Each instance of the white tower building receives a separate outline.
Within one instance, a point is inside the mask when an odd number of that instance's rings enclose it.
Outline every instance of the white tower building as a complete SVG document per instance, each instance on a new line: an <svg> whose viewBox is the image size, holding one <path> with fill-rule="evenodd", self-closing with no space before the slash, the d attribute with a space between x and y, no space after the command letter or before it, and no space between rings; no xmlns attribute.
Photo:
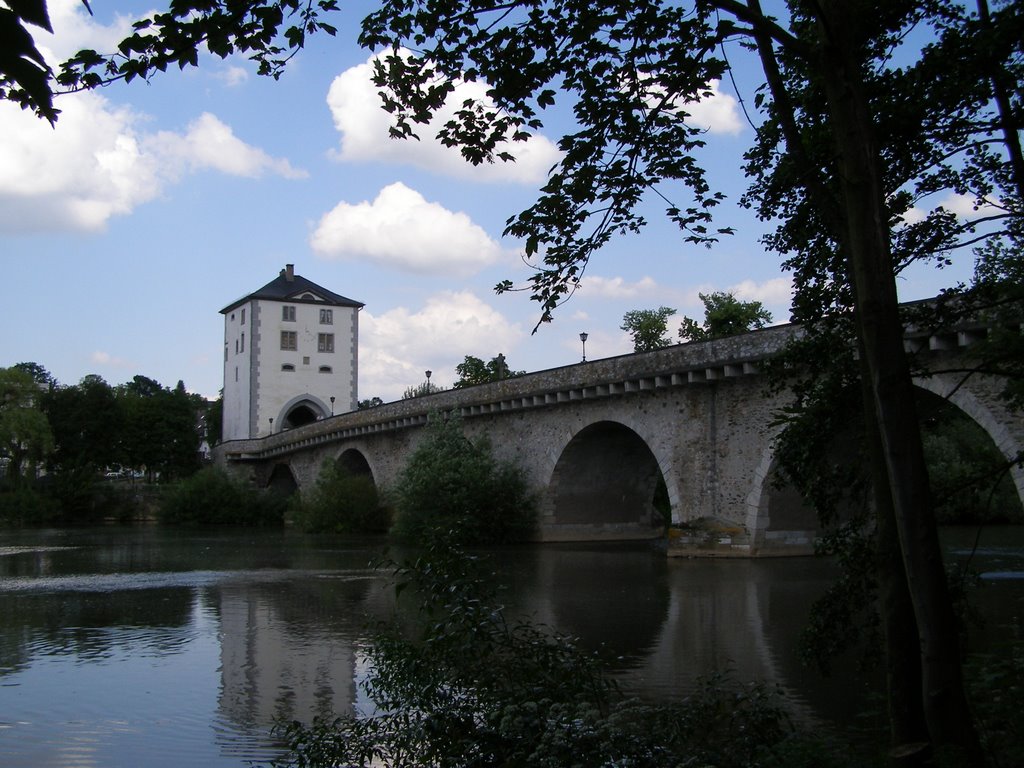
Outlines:
<svg viewBox="0 0 1024 768"><path fill-rule="evenodd" d="M291 263L273 281L220 310L224 317L224 387L223 440L255 438L308 423L338 413L357 409L358 314L363 304L330 291L296 274Z"/></svg>

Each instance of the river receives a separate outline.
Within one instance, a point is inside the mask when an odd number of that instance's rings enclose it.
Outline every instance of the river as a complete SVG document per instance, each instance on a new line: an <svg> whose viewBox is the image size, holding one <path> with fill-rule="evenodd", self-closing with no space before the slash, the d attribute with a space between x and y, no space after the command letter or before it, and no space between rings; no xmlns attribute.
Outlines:
<svg viewBox="0 0 1024 768"><path fill-rule="evenodd" d="M393 592L370 564L383 550L382 542L274 531L179 531L156 527L0 532L0 764L7 768L150 766L236 767L273 758L280 748L268 731L276 721L366 709L359 682L367 674L364 652L368 622L389 617L394 609ZM512 611L574 635L616 659L613 672L625 689L655 700L681 697L713 670L730 669L736 680L763 680L782 689L797 717L841 724L848 722L868 698L871 681L848 665L826 680L801 664L797 648L809 605L834 575L833 565L821 559L719 560L670 559L650 545L547 545L510 548L489 553ZM971 559L984 585L972 598L989 623L971 641L990 646L1010 636L1020 639L1024 602L1024 530L1006 528L985 530L975 549L973 531L947 532L947 556Z"/></svg>

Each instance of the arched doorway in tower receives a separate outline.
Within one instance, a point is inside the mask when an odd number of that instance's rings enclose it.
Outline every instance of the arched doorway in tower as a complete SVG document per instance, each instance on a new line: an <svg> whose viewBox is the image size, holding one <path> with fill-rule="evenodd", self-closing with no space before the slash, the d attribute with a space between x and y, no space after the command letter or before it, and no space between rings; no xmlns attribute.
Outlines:
<svg viewBox="0 0 1024 768"><path fill-rule="evenodd" d="M600 529L639 536L656 536L665 524L662 513L656 508L659 486L664 487L661 471L656 458L646 443L635 431L617 422L601 421L588 426L575 435L563 450L557 462L550 481L551 523L556 527L563 527Z"/></svg>
<svg viewBox="0 0 1024 768"><path fill-rule="evenodd" d="M326 415L322 411L316 404L308 400L303 400L293 405L285 414L282 425L282 429L290 429L303 426L316 421Z"/></svg>

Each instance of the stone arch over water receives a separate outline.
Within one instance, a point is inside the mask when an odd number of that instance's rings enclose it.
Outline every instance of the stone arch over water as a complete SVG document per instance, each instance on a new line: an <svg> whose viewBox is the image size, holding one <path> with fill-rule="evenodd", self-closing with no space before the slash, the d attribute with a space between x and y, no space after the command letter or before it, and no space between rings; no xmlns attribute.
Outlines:
<svg viewBox="0 0 1024 768"><path fill-rule="evenodd" d="M285 463L279 463L274 466L268 478L266 488L276 493L287 496L293 494L298 488L298 484L292 471L290 466Z"/></svg>
<svg viewBox="0 0 1024 768"><path fill-rule="evenodd" d="M350 448L343 451L335 460L338 466L350 474L356 476L368 477L371 481L375 482L374 474L366 457L362 452L354 448Z"/></svg>
<svg viewBox="0 0 1024 768"><path fill-rule="evenodd" d="M747 527L756 537L759 546L773 543L811 543L820 530L817 514L791 486L776 487L775 478L776 461L775 441L783 427L776 427L772 438L753 474L753 482L747 500ZM939 375L914 379L919 397L940 400L950 407L960 411L985 431L1004 458L1008 461L1019 455L1024 448L1010 426L1011 420L1007 418L1005 404L1000 400L995 382L987 381L973 384L962 376ZM1024 469L1017 463L1008 470L1019 497L1024 505Z"/></svg>
<svg viewBox="0 0 1024 768"><path fill-rule="evenodd" d="M614 421L597 421L578 431L563 448L555 465L548 488L551 522L556 526L638 527L652 531L660 530L661 523L654 510L654 496L662 473L655 455L641 436L631 428Z"/></svg>
<svg viewBox="0 0 1024 768"><path fill-rule="evenodd" d="M995 446L1006 460L1012 461L1024 451L1024 445L1019 434L1015 434L1010 424L1019 424L1019 419L1013 421L1007 416L1008 408L1000 396L1001 392L997 384L988 377L974 376L965 379L962 375L942 375L916 378L913 383L920 389L938 397L963 412L988 434ZM1009 473L1016 489L1018 497L1024 505L1024 468L1018 463L1010 468Z"/></svg>

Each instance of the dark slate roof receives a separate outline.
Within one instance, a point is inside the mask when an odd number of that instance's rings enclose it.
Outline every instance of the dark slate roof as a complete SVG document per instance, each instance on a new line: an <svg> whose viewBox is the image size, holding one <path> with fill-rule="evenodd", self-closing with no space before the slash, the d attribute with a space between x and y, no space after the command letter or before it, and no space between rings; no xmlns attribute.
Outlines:
<svg viewBox="0 0 1024 768"><path fill-rule="evenodd" d="M279 276L256 291L245 296L233 302L221 310L222 315L247 302L258 299L339 306L362 308L364 304L328 290L295 273L292 279L288 281L286 271L282 270ZM309 292L317 296L318 300L305 299L299 298L302 294Z"/></svg>

